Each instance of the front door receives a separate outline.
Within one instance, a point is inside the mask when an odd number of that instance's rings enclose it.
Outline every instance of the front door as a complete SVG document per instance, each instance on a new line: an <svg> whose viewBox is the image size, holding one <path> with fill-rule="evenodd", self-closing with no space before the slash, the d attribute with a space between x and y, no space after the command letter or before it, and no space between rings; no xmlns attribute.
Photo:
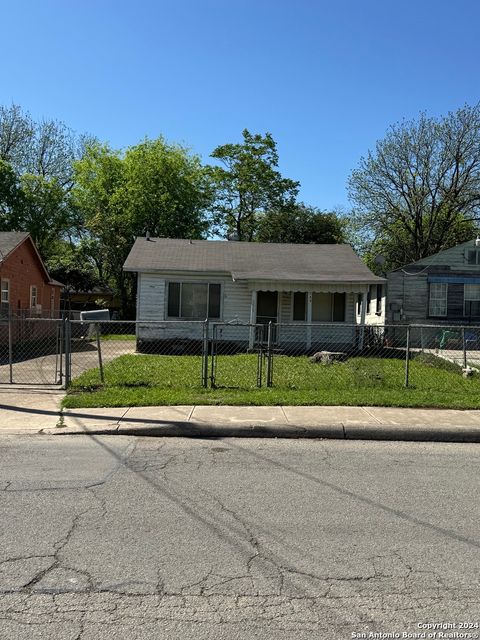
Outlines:
<svg viewBox="0 0 480 640"><path fill-rule="evenodd" d="M278 316L278 292L274 291L258 291L257 298L257 313L256 324L268 324L270 321L276 324Z"/></svg>
<svg viewBox="0 0 480 640"><path fill-rule="evenodd" d="M274 291L258 291L257 296L257 309L256 324L267 325L271 322L276 324L278 320L278 292ZM267 342L268 336L268 326L257 327L257 333L256 337L258 342ZM274 343L276 341L276 328L275 326L272 337Z"/></svg>

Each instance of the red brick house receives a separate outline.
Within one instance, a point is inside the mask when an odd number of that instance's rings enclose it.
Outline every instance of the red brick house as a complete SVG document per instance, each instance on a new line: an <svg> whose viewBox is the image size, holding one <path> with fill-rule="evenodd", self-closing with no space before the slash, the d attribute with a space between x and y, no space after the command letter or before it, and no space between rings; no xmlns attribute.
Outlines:
<svg viewBox="0 0 480 640"><path fill-rule="evenodd" d="M51 279L29 234L25 232L0 232L0 314L4 317L9 316L55 318L60 317L60 295L63 285Z"/></svg>

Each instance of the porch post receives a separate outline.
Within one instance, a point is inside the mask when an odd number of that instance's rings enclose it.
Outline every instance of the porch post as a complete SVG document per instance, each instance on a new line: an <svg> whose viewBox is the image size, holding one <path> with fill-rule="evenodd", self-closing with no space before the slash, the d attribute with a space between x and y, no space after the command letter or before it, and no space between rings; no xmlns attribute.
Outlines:
<svg viewBox="0 0 480 640"><path fill-rule="evenodd" d="M361 315L360 325L359 344L359 350L363 349L364 342L365 326L366 313L367 299L367 292L362 292Z"/></svg>
<svg viewBox="0 0 480 640"><path fill-rule="evenodd" d="M257 312L257 297L258 293L256 290L252 290L251 295L250 323L249 340L249 349L253 349L255 341L255 328Z"/></svg>
<svg viewBox="0 0 480 640"><path fill-rule="evenodd" d="M311 347L312 337L312 329L311 325L312 319L312 293L308 291L307 296L307 316L306 339L306 347L308 351Z"/></svg>

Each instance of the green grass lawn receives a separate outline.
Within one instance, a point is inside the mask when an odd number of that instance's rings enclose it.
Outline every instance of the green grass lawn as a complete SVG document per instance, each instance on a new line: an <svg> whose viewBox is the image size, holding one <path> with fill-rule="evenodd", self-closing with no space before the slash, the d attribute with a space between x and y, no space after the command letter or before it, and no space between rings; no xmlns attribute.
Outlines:
<svg viewBox="0 0 480 640"><path fill-rule="evenodd" d="M105 366L105 384L100 383L99 369L90 369L74 380L63 403L65 407L104 407L190 404L217 405L358 405L411 407L480 408L480 376L463 379L460 367L435 357L420 354L410 363L410 388L404 388L404 361L398 359L352 358L343 363L338 362L328 366L311 363L307 357L276 356L274 360L274 384L272 388L256 388L257 355L218 356L216 389L201 387L201 356L122 355Z"/></svg>

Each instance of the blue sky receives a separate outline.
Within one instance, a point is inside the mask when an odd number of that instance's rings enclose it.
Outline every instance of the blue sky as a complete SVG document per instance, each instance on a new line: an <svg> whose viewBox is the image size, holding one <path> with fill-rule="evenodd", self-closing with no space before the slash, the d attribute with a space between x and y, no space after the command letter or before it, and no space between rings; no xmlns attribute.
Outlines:
<svg viewBox="0 0 480 640"><path fill-rule="evenodd" d="M0 0L2 23L0 82L0 104L16 102L36 117L58 118L80 132L89 132L119 148L134 144L145 136L164 135L168 140L185 143L205 160L216 145L239 141L244 127L254 132L270 131L277 142L282 173L302 183L300 196L304 201L324 209L347 204L346 179L361 157L382 137L390 124L424 111L435 116L479 100L479 47L480 2L460 0L403 0L316 0L179 0L170 2L146 0Z"/></svg>

